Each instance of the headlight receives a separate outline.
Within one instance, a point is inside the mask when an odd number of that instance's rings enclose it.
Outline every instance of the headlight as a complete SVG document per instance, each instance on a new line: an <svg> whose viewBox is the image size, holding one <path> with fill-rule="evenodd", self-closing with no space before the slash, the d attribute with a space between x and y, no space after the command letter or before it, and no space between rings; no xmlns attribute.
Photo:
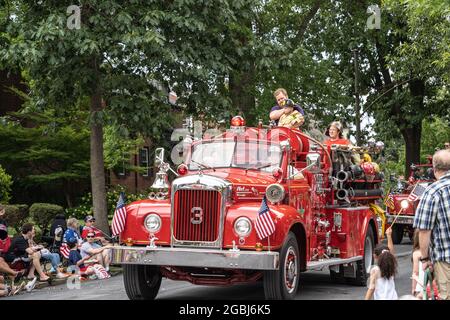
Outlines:
<svg viewBox="0 0 450 320"><path fill-rule="evenodd" d="M407 209L409 206L410 205L408 200L405 199L401 201L400 204L402 209Z"/></svg>
<svg viewBox="0 0 450 320"><path fill-rule="evenodd" d="M155 233L159 231L161 229L162 221L158 214L150 214L145 218L144 223L145 228L151 233Z"/></svg>
<svg viewBox="0 0 450 320"><path fill-rule="evenodd" d="M247 237L250 233L252 229L251 221L247 218L245 217L241 217L237 219L234 224L234 229L237 235L238 235L241 237Z"/></svg>
<svg viewBox="0 0 450 320"><path fill-rule="evenodd" d="M268 201L272 203L277 203L281 202L284 198L285 194L285 191L282 185L278 184L270 184L266 189L266 196Z"/></svg>

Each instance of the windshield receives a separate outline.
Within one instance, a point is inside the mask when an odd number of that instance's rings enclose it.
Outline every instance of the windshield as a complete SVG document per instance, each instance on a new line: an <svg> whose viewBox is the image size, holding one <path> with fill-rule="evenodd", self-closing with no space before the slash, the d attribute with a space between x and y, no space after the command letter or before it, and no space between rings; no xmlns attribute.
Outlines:
<svg viewBox="0 0 450 320"><path fill-rule="evenodd" d="M280 166L282 153L279 145L271 144L264 142L234 141L218 141L216 142L208 142L195 145L192 152L191 160L188 166L190 170L206 169L211 168L221 168L228 167L258 170L269 172Z"/></svg>

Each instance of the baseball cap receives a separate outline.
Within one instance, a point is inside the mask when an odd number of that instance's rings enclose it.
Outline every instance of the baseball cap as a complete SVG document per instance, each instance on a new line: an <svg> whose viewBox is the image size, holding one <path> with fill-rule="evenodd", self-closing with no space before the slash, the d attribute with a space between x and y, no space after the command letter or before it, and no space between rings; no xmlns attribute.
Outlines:
<svg viewBox="0 0 450 320"><path fill-rule="evenodd" d="M91 215L87 215L89 216L86 216L84 220L85 222L90 221L95 221L95 218Z"/></svg>

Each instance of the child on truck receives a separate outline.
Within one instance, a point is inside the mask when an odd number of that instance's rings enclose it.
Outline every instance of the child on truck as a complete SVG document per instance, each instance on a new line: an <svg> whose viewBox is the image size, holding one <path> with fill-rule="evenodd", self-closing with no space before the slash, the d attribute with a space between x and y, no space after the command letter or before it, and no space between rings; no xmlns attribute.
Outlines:
<svg viewBox="0 0 450 320"><path fill-rule="evenodd" d="M397 300L398 296L396 291L394 277L397 272L397 262L394 253L394 247L392 239L392 229L391 227L386 230L386 234L388 242L388 246L382 245L377 246L374 251L374 259L376 264L371 270L369 279L368 290L365 296L365 300L369 300L373 298L375 300Z"/></svg>

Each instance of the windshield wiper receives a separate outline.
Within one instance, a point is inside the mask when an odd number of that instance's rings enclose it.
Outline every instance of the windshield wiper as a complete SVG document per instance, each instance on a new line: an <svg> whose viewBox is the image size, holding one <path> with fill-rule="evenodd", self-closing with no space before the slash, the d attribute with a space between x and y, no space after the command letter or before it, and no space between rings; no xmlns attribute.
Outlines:
<svg viewBox="0 0 450 320"><path fill-rule="evenodd" d="M261 165L262 166L257 166L246 168L245 169L246 172L251 169L252 170L256 170L272 166L272 165L270 162L269 164Z"/></svg>
<svg viewBox="0 0 450 320"><path fill-rule="evenodd" d="M196 161L192 159L191 158L191 162L193 162L206 169L211 169L215 172L216 171L215 168L212 167Z"/></svg>

